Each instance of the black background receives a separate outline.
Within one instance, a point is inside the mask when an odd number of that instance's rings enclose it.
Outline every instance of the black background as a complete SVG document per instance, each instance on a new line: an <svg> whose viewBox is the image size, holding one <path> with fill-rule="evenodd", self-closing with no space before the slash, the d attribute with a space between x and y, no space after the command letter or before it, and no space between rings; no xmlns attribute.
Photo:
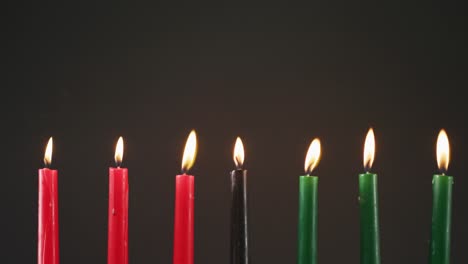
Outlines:
<svg viewBox="0 0 468 264"><path fill-rule="evenodd" d="M146 4L115 2L111 4L74 2L55 3L36 1L3 8L4 65L2 90L3 144L3 161L1 191L2 263L35 263L37 251L37 169L41 167L44 149L49 135L55 138L53 167L59 169L60 227L61 263L105 263L107 251L107 169L112 166L116 140L121 134L125 140L124 166L130 168L129 257L131 263L172 263L174 175L179 172L183 146L192 127L198 132L199 154L192 172L196 176L195 263L227 263L229 254L229 171L234 168L232 151L236 135L242 137L246 148L246 167L249 171L250 226L251 236L250 250L253 263L294 263L296 258L298 176L302 174L305 153L313 137L321 137L323 157L314 174L319 175L319 263L359 263L359 231L357 189L357 176L362 170L363 141L369 125L375 128L377 149L373 171L379 174L382 255L383 263L427 263L430 230L432 174L436 173L435 142L440 127L447 129L452 148L449 174L454 175L452 254L454 263L467 263L468 209L468 168L465 161L468 149L465 91L467 84L465 9L457 2L408 1L364 2L310 1L306 4L267 1L263 2L202 3L197 1Z"/></svg>

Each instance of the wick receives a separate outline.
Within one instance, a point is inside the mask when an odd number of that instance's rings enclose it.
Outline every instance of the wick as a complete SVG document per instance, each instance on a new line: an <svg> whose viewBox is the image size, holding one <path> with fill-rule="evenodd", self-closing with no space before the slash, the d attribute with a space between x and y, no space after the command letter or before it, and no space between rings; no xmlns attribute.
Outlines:
<svg viewBox="0 0 468 264"><path fill-rule="evenodd" d="M439 173L443 176L445 176L445 173L448 171L444 168L439 168Z"/></svg>
<svg viewBox="0 0 468 264"><path fill-rule="evenodd" d="M44 167L48 169L49 169L50 165L47 161L44 160Z"/></svg>
<svg viewBox="0 0 468 264"><path fill-rule="evenodd" d="M235 162L237 170L242 170L242 165L243 165L239 157L236 156L235 158Z"/></svg>

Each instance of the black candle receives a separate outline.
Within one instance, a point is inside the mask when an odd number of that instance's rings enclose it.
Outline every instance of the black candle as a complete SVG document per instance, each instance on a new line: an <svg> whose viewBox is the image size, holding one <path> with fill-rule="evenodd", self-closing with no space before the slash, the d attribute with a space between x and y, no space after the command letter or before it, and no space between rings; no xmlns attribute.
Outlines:
<svg viewBox="0 0 468 264"><path fill-rule="evenodd" d="M248 221L247 215L248 211L247 200L247 171L242 169L244 158L244 151L241 139L238 136L234 150L234 161L237 169L231 172L231 193L232 197L231 210L231 242L230 249L231 247L230 264L249 264L248 245Z"/></svg>

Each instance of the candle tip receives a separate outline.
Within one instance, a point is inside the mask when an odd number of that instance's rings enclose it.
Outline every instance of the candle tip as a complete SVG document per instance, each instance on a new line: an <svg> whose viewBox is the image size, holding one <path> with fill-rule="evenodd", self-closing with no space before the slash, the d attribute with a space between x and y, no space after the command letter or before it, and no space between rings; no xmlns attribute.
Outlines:
<svg viewBox="0 0 468 264"><path fill-rule="evenodd" d="M311 174L313 170L318 164L320 160L321 154L321 144L319 139L315 138L311 143L307 152L306 156L304 169L306 174L309 175Z"/></svg>
<svg viewBox="0 0 468 264"><path fill-rule="evenodd" d="M195 161L197 152L197 141L196 134L195 130L192 130L188 136L184 150L182 162L182 172L185 174L193 165Z"/></svg>
<svg viewBox="0 0 468 264"><path fill-rule="evenodd" d="M245 155L243 143L240 137L237 137L234 148L233 159L238 170L242 169L243 163L244 163Z"/></svg>
<svg viewBox="0 0 468 264"><path fill-rule="evenodd" d="M46 148L44 156L44 163L45 167L49 167L51 165L52 159L53 142L53 138L51 137L50 137L48 142Z"/></svg>
<svg viewBox="0 0 468 264"><path fill-rule="evenodd" d="M117 141L114 158L115 162L117 167L120 167L122 163L123 159L124 145L123 138L121 137L119 137L118 141Z"/></svg>
<svg viewBox="0 0 468 264"><path fill-rule="evenodd" d="M371 168L374 160L375 150L375 139L374 132L372 128L370 128L368 132L365 140L364 149L364 156L363 161L364 165L364 169L367 173Z"/></svg>
<svg viewBox="0 0 468 264"><path fill-rule="evenodd" d="M450 149L449 140L446 131L442 128L438 136L436 148L437 159L438 167L441 173L444 174L447 172L450 159Z"/></svg>

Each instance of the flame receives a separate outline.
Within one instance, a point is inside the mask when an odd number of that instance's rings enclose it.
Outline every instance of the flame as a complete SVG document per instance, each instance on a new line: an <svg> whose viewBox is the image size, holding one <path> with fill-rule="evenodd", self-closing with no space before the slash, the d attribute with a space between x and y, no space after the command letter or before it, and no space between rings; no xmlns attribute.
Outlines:
<svg viewBox="0 0 468 264"><path fill-rule="evenodd" d="M53 143L53 139L51 136L46 147L44 158L44 163L46 167L50 166L52 161L52 157Z"/></svg>
<svg viewBox="0 0 468 264"><path fill-rule="evenodd" d="M243 165L244 161L244 155L245 157L244 151L244 147L241 139L239 138L241 137L237 137L234 149L233 158L237 169L241 169Z"/></svg>
<svg viewBox="0 0 468 264"><path fill-rule="evenodd" d="M115 154L114 158L117 165L118 167L122 163L124 151L124 144L122 136L121 138L120 136L116 145Z"/></svg>
<svg viewBox="0 0 468 264"><path fill-rule="evenodd" d="M197 144L196 133L193 129L188 137L185 147L183 155L182 166L182 170L184 173L188 171L193 165L194 164L197 152Z"/></svg>
<svg viewBox="0 0 468 264"><path fill-rule="evenodd" d="M307 175L310 175L313 170L318 164L320 160L321 154L321 146L319 138L315 138L310 145L306 156L305 162L305 166L304 168Z"/></svg>
<svg viewBox="0 0 468 264"><path fill-rule="evenodd" d="M368 172L371 168L374 160L375 150L375 140L374 133L372 128L370 128L367 134L364 147L364 156L363 160L364 166L365 171Z"/></svg>
<svg viewBox="0 0 468 264"><path fill-rule="evenodd" d="M439 133L437 141L436 149L437 155L437 160L438 166L440 171L444 173L447 171L450 159L450 149L449 142L447 134L443 128Z"/></svg>

